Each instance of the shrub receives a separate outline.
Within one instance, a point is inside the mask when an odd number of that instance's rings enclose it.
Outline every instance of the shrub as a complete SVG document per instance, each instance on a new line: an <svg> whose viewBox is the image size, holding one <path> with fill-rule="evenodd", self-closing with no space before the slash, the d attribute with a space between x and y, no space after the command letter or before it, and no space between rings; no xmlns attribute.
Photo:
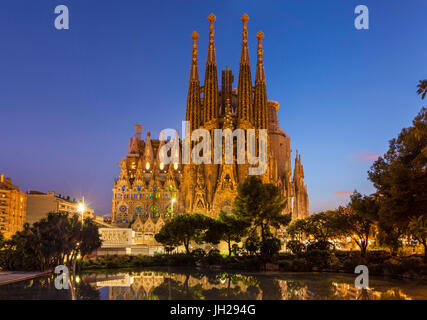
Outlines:
<svg viewBox="0 0 427 320"><path fill-rule="evenodd" d="M362 258L359 254L352 254L354 255L349 255L343 262L342 264L345 271L350 273L354 273L355 267L358 265L368 265L367 260L366 258Z"/></svg>
<svg viewBox="0 0 427 320"><path fill-rule="evenodd" d="M302 242L295 240L291 240L287 242L286 246L293 254L298 255L304 252L306 248L304 244Z"/></svg>
<svg viewBox="0 0 427 320"><path fill-rule="evenodd" d="M403 272L404 271L401 263L398 259L394 258L390 258L383 263L383 272L386 274L399 274Z"/></svg>
<svg viewBox="0 0 427 320"><path fill-rule="evenodd" d="M263 261L270 261L276 256L279 251L281 247L281 243L279 239L271 237L264 240L261 244L260 250Z"/></svg>
<svg viewBox="0 0 427 320"><path fill-rule="evenodd" d="M311 271L311 266L307 263L306 259L302 258L296 258L292 260L291 269L291 271L299 271L304 272Z"/></svg>
<svg viewBox="0 0 427 320"><path fill-rule="evenodd" d="M306 248L307 251L314 250L319 250L323 251L332 250L334 247L334 245L328 241L321 240L317 240L313 242L311 242L309 243Z"/></svg>
<svg viewBox="0 0 427 320"><path fill-rule="evenodd" d="M196 249L191 252L191 256L195 258L196 260L200 260L201 259L205 256L206 256L206 252L201 248L197 248L199 249Z"/></svg>
<svg viewBox="0 0 427 320"><path fill-rule="evenodd" d="M387 260L391 258L391 254L389 252L382 250L376 250L374 251L369 251L367 254L367 259L369 264L380 264Z"/></svg>
<svg viewBox="0 0 427 320"><path fill-rule="evenodd" d="M425 274L427 274L427 266L423 259L424 258L418 257L413 256L411 257L407 257L403 259L402 260L402 266L403 270L408 271L412 271L416 273Z"/></svg>
<svg viewBox="0 0 427 320"><path fill-rule="evenodd" d="M244 248L251 254L255 254L259 251L261 244L259 236L254 232L245 240L244 244Z"/></svg>
<svg viewBox="0 0 427 320"><path fill-rule="evenodd" d="M329 267L334 261L336 258L330 250L310 249L305 254L305 258L308 264L311 268L316 268L319 270L325 269Z"/></svg>
<svg viewBox="0 0 427 320"><path fill-rule="evenodd" d="M171 255L168 256L167 265L176 266L194 266L197 260L194 256L185 254L183 253L180 253Z"/></svg>
<svg viewBox="0 0 427 320"><path fill-rule="evenodd" d="M244 252L243 248L239 247L237 244L233 244L231 250L233 255L234 254L235 256L239 256L243 254L244 254Z"/></svg>
<svg viewBox="0 0 427 320"><path fill-rule="evenodd" d="M256 256L247 256L242 258L241 259L241 268L245 270L260 270L260 269L262 265L262 261Z"/></svg>
<svg viewBox="0 0 427 320"><path fill-rule="evenodd" d="M219 250L217 249L211 249L209 252L202 260L203 263L209 265L219 265L223 262L223 258L221 255Z"/></svg>
<svg viewBox="0 0 427 320"><path fill-rule="evenodd" d="M279 269L282 271L295 271L291 268L293 267L292 264L292 260L280 260L279 263Z"/></svg>

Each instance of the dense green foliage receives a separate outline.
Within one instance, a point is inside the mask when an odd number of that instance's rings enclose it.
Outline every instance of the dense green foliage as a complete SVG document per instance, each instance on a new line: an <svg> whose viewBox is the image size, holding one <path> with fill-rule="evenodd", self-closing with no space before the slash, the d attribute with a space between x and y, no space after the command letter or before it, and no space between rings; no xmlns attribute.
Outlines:
<svg viewBox="0 0 427 320"><path fill-rule="evenodd" d="M335 216L335 223L337 230L337 234L343 237L350 237L356 245L360 248L362 257L365 257L370 238L375 235L376 227L376 221L378 221L378 215L379 207L378 202L374 197L364 196L356 191L350 196L350 202L346 208L339 208L338 212Z"/></svg>
<svg viewBox="0 0 427 320"><path fill-rule="evenodd" d="M339 232L336 223L338 212L331 210L330 211L322 212L311 215L303 219L299 219L295 220L288 226L287 231L290 236L294 239L298 239L309 238L314 241L319 241L326 242L334 237L338 236Z"/></svg>
<svg viewBox="0 0 427 320"><path fill-rule="evenodd" d="M389 246L395 255L401 243L401 239L405 234L417 238L424 233L411 234L410 221L420 217L427 218L427 108L423 108L415 118L411 127L403 129L397 138L390 141L389 150L373 164L368 174L377 191L379 206L378 220L379 238L383 244ZM427 258L427 247L426 249L426 260Z"/></svg>
<svg viewBox="0 0 427 320"><path fill-rule="evenodd" d="M240 242L244 236L248 233L249 224L244 220L240 219L235 215L229 215L222 211L219 216L209 227L206 233L205 238L206 241L215 244L222 240L226 242L228 246L228 251L230 257L231 255L232 251L231 242Z"/></svg>
<svg viewBox="0 0 427 320"><path fill-rule="evenodd" d="M264 184L258 176L248 176L244 182L238 185L238 193L234 201L232 211L238 218L250 224L255 229L259 228L260 230L261 241L263 242L271 235L271 228L275 228L278 229L289 224L291 218L291 214L283 214L282 211L286 206L286 202L280 189L276 186L270 183Z"/></svg>
<svg viewBox="0 0 427 320"><path fill-rule="evenodd" d="M183 244L188 255L190 252L190 242L193 241L200 244L204 239L204 234L211 224L213 224L213 219L201 214L181 214L183 215L178 215L166 223L155 237L156 241L170 247L175 247Z"/></svg>
<svg viewBox="0 0 427 320"><path fill-rule="evenodd" d="M70 265L76 260L78 253L83 257L95 250L101 246L101 241L99 237L98 228L91 219L85 219L83 225L76 215L71 216L67 213L49 213L47 217L35 223L31 227L28 223L24 225L24 230L13 235L11 239L4 242L3 248L0 252L0 268L7 270L48 270L62 264Z"/></svg>

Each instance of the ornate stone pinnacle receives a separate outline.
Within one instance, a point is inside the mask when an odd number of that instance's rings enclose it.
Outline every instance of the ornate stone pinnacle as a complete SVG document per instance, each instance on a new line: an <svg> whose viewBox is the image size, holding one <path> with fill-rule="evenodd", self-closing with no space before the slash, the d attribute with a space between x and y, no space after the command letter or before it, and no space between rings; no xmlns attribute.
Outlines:
<svg viewBox="0 0 427 320"><path fill-rule="evenodd" d="M260 40L264 38L264 33L261 31L260 31L256 34L256 38Z"/></svg>
<svg viewBox="0 0 427 320"><path fill-rule="evenodd" d="M193 40L197 40L199 38L199 34L195 31L193 31L192 35L191 33L191 37Z"/></svg>
<svg viewBox="0 0 427 320"><path fill-rule="evenodd" d="M212 12L208 17L209 22L212 24L213 24L216 19L216 17Z"/></svg>
<svg viewBox="0 0 427 320"><path fill-rule="evenodd" d="M244 24L248 23L246 22L249 21L249 16L245 13L244 13L241 18L241 20Z"/></svg>

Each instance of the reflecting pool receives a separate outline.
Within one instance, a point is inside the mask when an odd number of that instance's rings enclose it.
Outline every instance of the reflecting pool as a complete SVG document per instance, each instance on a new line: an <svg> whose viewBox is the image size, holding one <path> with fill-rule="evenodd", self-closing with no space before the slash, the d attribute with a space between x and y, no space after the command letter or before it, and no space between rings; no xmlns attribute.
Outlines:
<svg viewBox="0 0 427 320"><path fill-rule="evenodd" d="M75 279L71 279L72 286L68 289L57 290L54 284L56 275L50 275L6 285L0 286L0 299L72 299L115 300L170 300L189 299L193 300L206 299L243 299L256 300L260 299L275 300L321 300L325 299L338 300L355 300L369 299L373 300L408 299L427 299L427 284L412 280L371 277L369 283L369 289L364 290L355 288L354 281L356 275L327 273L262 273L211 271L204 271L193 269L167 268L151 268L135 270L105 270L79 274Z"/></svg>

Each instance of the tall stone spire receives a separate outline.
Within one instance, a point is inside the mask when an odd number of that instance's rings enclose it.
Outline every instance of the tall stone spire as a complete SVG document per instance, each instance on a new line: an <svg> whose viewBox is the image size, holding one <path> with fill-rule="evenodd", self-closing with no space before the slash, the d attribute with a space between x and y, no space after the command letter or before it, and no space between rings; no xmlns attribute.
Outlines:
<svg viewBox="0 0 427 320"><path fill-rule="evenodd" d="M151 135L149 129L147 132L147 136L146 141L145 148L143 156L143 164L145 168L146 171L149 171L153 169L154 161L154 157L153 150L151 142Z"/></svg>
<svg viewBox="0 0 427 320"><path fill-rule="evenodd" d="M301 156L297 150L295 161L293 183L295 198L292 214L293 218L303 218L309 216L309 201L308 196L307 187L304 182L304 172L303 167L301 163Z"/></svg>
<svg viewBox="0 0 427 320"><path fill-rule="evenodd" d="M254 103L254 116L255 124L256 128L261 129L267 129L268 122L267 109L267 100L266 83L264 66L263 57L263 51L262 40L264 36L263 32L259 31L256 36L258 40L257 57L257 63L255 84Z"/></svg>
<svg viewBox="0 0 427 320"><path fill-rule="evenodd" d="M204 124L214 119L217 119L218 113L218 82L217 71L216 54L214 38L214 22L216 19L215 15L211 13L208 18L210 24L209 39L209 43L208 47L206 67L204 89L204 120Z"/></svg>
<svg viewBox="0 0 427 320"><path fill-rule="evenodd" d="M189 82L188 94L187 101L186 120L190 122L190 127L191 131L195 130L200 126L202 114L201 115L200 92L200 84L198 66L198 54L197 39L199 38L199 34L195 31L191 34L191 38L193 39L192 58L190 73Z"/></svg>
<svg viewBox="0 0 427 320"><path fill-rule="evenodd" d="M251 78L250 63L248 43L248 37L247 24L249 17L246 13L240 18L243 23L242 40L240 62L238 84L238 108L237 106L238 113L238 117L239 121L244 120L251 121L253 120L252 109L252 83Z"/></svg>
<svg viewBox="0 0 427 320"><path fill-rule="evenodd" d="M138 124L134 126L136 130L136 132L135 136L131 138L129 148L129 153L132 154L138 154L139 152L139 142L141 139L141 134L142 126Z"/></svg>
<svg viewBox="0 0 427 320"><path fill-rule="evenodd" d="M300 180L304 179L304 174L303 167L301 163L301 156L298 152L298 150L297 149L296 154L294 169L294 182L300 181Z"/></svg>

